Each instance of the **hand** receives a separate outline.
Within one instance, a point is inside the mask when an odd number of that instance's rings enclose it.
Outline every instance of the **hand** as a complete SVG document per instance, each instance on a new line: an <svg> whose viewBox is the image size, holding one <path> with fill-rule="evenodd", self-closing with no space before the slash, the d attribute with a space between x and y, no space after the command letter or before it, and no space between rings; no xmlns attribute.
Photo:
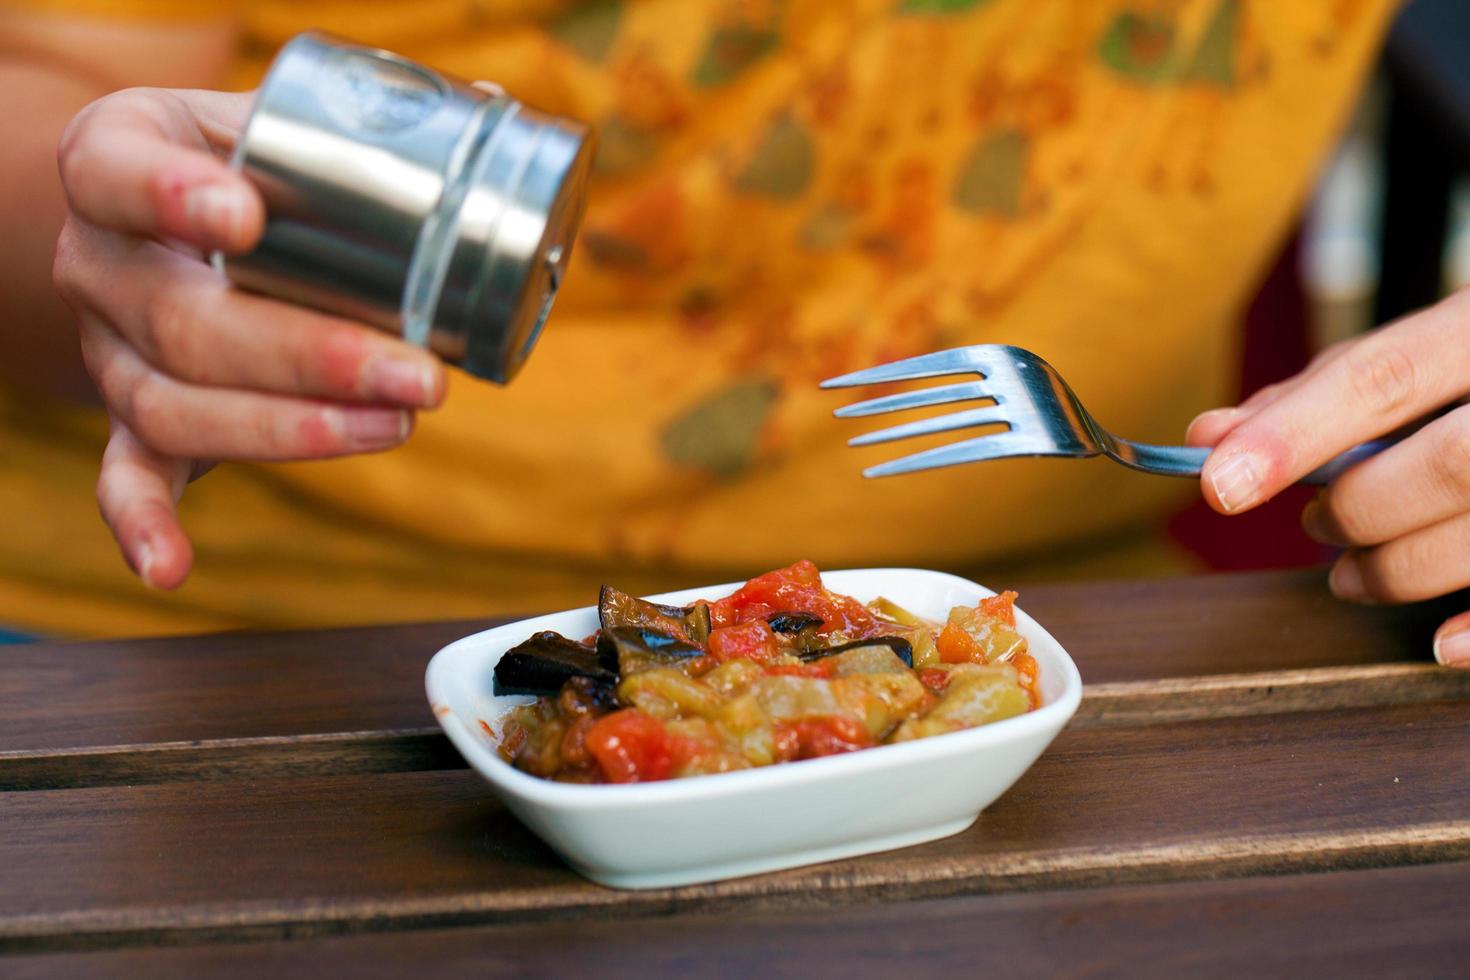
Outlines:
<svg viewBox="0 0 1470 980"><path fill-rule="evenodd" d="M100 510L133 570L151 586L171 588L183 583L192 563L192 548L177 518L176 503L186 484L219 460L284 460L319 458L385 449L401 443L411 431L414 409L436 407L445 393L444 369L432 355L371 327L235 290L203 260L210 250L245 253L264 231L264 206L255 189L224 162L249 110L250 95L134 88L100 99L78 114L62 136L57 157L70 211L55 252L54 283L79 325L83 358L111 417L111 433L97 485Z"/></svg>
<svg viewBox="0 0 1470 980"><path fill-rule="evenodd" d="M1228 515L1255 507L1338 453L1452 407L1399 443L1343 473L1303 511L1303 527L1315 540L1347 548L1331 571L1330 586L1338 597L1359 602L1405 602L1425 599L1470 586L1470 408L1457 405L1470 389L1470 292L1462 292L1433 307L1368 335L1329 347L1298 376L1259 391L1240 406L1207 412L1192 422L1187 438L1192 444L1214 447L1201 475L1204 494L1213 509ZM1435 636L1435 655L1440 662L1470 668L1470 616L1469 612L1446 621Z"/></svg>

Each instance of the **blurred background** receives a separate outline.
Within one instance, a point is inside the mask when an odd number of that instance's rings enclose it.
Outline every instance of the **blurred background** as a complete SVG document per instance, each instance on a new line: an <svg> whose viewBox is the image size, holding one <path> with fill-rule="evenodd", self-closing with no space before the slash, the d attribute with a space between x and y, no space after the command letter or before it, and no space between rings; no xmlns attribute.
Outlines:
<svg viewBox="0 0 1470 980"><path fill-rule="evenodd" d="M30 585L50 561L57 567L45 595L70 595L55 582L76 589L77 603L62 598L44 614L16 600L14 588L0 621L25 634L72 627L82 606L97 611L92 631L148 633L239 626L322 625L382 618L431 618L496 612L506 614L570 604L560 598L597 579L603 566L624 575L647 574L648 580L619 578L626 587L644 591L736 576L694 574L685 553L699 551L691 544L726 530L714 517L722 505L728 513L748 513L759 496L743 497L739 476L769 456L776 476L803 462L802 454L780 454L784 417L772 413L783 387L799 392L817 378L840 372L838 367L812 374L829 353L845 369L853 366L843 345L865 325L889 324L901 342L861 352L871 363L937 347L944 318L898 290L881 315L863 306L856 317L839 311L855 302L835 287L819 298L839 313L822 309L801 321L785 281L802 282L793 272L779 270L778 285L751 307L755 314L729 325L750 327L748 340L732 340L702 363L717 365L705 377L648 367L640 354L627 360L669 393L667 405L624 419L631 440L579 439L590 404L599 408L608 394L594 386L577 386L575 402L544 359L541 390L523 384L516 389L518 414L500 414L503 444L486 444L487 451L509 451L505 458L543 462L539 447L519 426L533 421L570 448L546 456L542 480L556 484L562 461L573 460L559 486L568 491L545 509L552 515L572 515L573 521L548 520L531 535L516 521L504 521L497 515L529 513L542 502L522 493L522 480L495 480L492 466L468 473L456 449L488 438L478 409L489 404L487 390L461 388L458 412L439 416L441 436L369 464L353 460L316 468L226 468L186 498L210 574L195 577L188 594L165 597L146 592L129 578L97 518L88 487L96 468L92 434L105 438L99 419L90 414L78 422L74 440L59 439L51 409L17 401L17 430L30 434L14 456L36 471L52 473L71 495L58 504L18 467L12 491L38 515L35 533L11 550L14 579ZM532 89L539 79L567 111L578 108L575 91L591 91L585 111L604 130L608 194L603 223L584 229L582 255L586 257L582 308L564 299L558 310L565 316L580 308L580 328L593 332L600 323L636 322L644 337L671 337L680 344L710 344L720 333L722 295L768 266L753 236L701 236L701 222L679 215L722 214L737 197L759 203L777 231L809 203L803 196L812 178L812 127L793 126L785 96L752 98L748 106L736 99L737 119L761 119L773 111L770 133L757 139L734 138L710 173L680 185L676 154L659 154L656 147L682 124L683 105L714 98L736 68L756 63L778 48L777 31L754 32L744 19L775 16L749 14L745 4L709 4L709 18L690 18L690 39L711 45L714 75L703 81L704 61L696 62L695 83L660 68L627 39L617 60L604 61L621 28L607 13L623 6L616 0L533 0L525 5L551 26L544 38L532 31L528 50L559 52L566 76L557 76L535 59L518 57L512 35L480 42L476 30L489 37L500 29L452 0L442 4L472 36L465 44L411 31L424 6L397 0L322 1L320 6L288 0L259 0L259 7L280 13L279 23L266 17L239 45L240 70L262 68L277 42L316 17L341 18L342 31L374 30L392 47L400 29L415 46L404 52L468 75L490 57ZM1470 4L1463 0L1334 0L1302 9L1323 20L1362 21L1371 7L1373 39L1391 8L1399 11L1389 38L1336 149L1321 169L1315 192L1258 284L1252 282L1266 237L1251 244L1249 271L1236 265L1226 271L1200 261L1204 279L1229 270L1232 311L1242 295L1251 295L1237 371L1234 325L1223 313L1208 324L1219 347L1202 344L1200 333L1178 330L1177 345L1208 366L1211 399L1230 394L1236 399L1301 370L1318 349L1425 306L1470 281L1470 69L1462 55L1470 46ZM1241 570L1319 565L1333 556L1300 533L1299 512L1313 491L1299 487L1258 511L1223 521L1198 502L1185 506L1191 488L1180 482L1171 497L1152 484L1147 513L1111 537L1079 538L1079 548L1038 548L1021 553L1027 529L994 546L990 560L1016 559L1006 566L947 568L986 581L1022 584L1043 579L1144 575L1195 570ZM900 269L912 284L923 285L910 271L934 259L926 243L944 199L932 171L898 158L884 173L904 193L892 195L893 218L872 202L883 200L866 165L841 178L835 195L800 234L811 238L810 253L854 250L852 269ZM1170 1L1116 0L1109 5L1055 5L1053 19L1062 35L1082 19L1075 11L1113 10L1129 47L1117 50L1099 43L1095 49L1114 75L1144 92L1151 80L1149 65L1169 50L1158 27L1137 11L1173 9ZM1007 218L1020 206L1024 155L1013 141L976 143L976 186L990 189L964 207ZM1242 137L1250 167L1293 172L1292 195L1283 195L1274 215L1283 219L1298 206L1300 181L1315 164L1327 132L1325 125L1295 160L1264 156L1259 137ZM475 535L419 506L420 478L442 478L446 472L456 479L465 513L484 514ZM983 110L987 126L1020 126L995 114L1008 105L1029 105L989 77L984 48L966 119ZM996 313L996 289L976 287L954 307L966 322ZM850 98L848 82L835 86L819 74L802 97L827 115L831 99ZM893 0L893 9L915 9L939 16L985 6L975 1ZM895 489L885 497L843 499L870 522L874 499L907 517L913 501ZM851 127L865 157L882 143L899 144L890 129ZM597 484L622 488L613 498L642 510L628 526L609 523L622 518L596 488ZM820 542L832 555L844 551L848 534L839 521L827 521ZM933 521L924 548L952 554L952 527ZM524 560L527 552L544 534L561 535L546 562ZM608 446L591 472L617 475L585 481L581 453ZM792 538L765 526L765 536L746 551L768 544L773 552L788 548ZM567 375L591 374L567 344L560 367ZM1264 104L1264 108L1310 115L1320 102ZM794 349L793 336L806 346L799 357L763 361L763 351ZM1051 87L1035 86L1036 106L1061 105ZM936 45L949 29L940 24L912 36ZM957 473L951 483L912 484L914 494L926 487L938 502L936 487L969 485ZM717 274L679 273L691 254ZM815 418L817 405L798 399L791 418ZM1156 217L1163 228L1184 220L1165 203ZM1200 228L1216 227L1228 213L1220 209L1204 214ZM1353 83L1371 49L1364 44L1351 62ZM664 0L664 10L685 12L697 6L684 0ZM1050 525L1059 506L1035 506L1037 518ZM858 240L851 230L869 214L873 232ZM246 532L242 512L275 530ZM1295 8L1260 0L1260 11L1302 13ZM300 577L303 588L288 587L279 576L283 568ZM1200 8L1229 13L1240 6L1223 0ZM936 110L920 117L926 126L940 126L944 115ZM887 547L917 547L906 530ZM899 74L909 62L895 56L884 70ZM1016 2L1018 22L1040 8ZM570 527L598 527L608 521L606 538ZM89 0L102 7L130 5L135 0ZM1159 516L1169 514L1167 543L1160 540ZM726 126L731 132L760 134L759 126ZM1158 422L1159 416L1146 409L1133 423ZM853 276L851 281L883 285L882 277ZM1283 223L1274 219L1269 227L1271 248ZM1330 118L1335 126L1343 103L1334 99ZM865 296L884 299L891 293L875 286ZM1228 42L1234 21L1226 19L1220 35ZM375 27L363 13L369 7L381 16ZM177 0L180 11L210 9ZM959 512L969 497L948 496ZM1181 430L1191 401L1178 410ZM739 247L728 250L716 238L733 240ZM622 380L631 387L643 382L631 374ZM1234 393L1220 390L1221 380L1234 385ZM316 589L319 581L333 582L334 589ZM832 507L811 494L813 506ZM846 281L849 265L835 265ZM618 317L598 319L616 306ZM695 500L686 509L675 507L687 498ZM1090 33L1078 44L1095 45ZM737 193L720 193L728 182ZM46 8L53 0L30 0ZM0 0L1 14L13 0ZM1324 87L1315 98L1332 97ZM849 10L836 2L827 10ZM803 542L812 529L800 527ZM1188 379L1176 386L1189 392Z"/></svg>
<svg viewBox="0 0 1470 980"><path fill-rule="evenodd" d="M1411 0L1398 17L1371 85L1367 86L1352 123L1323 174L1313 202L1262 285L1248 313L1241 377L1241 395L1296 373L1321 348L1397 318L1470 283L1470 60L1470 4L1462 0ZM1299 566L1328 560L1331 555L1298 532L1298 514L1313 491L1298 487L1257 512L1224 522L1213 520L1202 503L1192 505L1171 522L1171 535L1213 569L1236 570Z"/></svg>

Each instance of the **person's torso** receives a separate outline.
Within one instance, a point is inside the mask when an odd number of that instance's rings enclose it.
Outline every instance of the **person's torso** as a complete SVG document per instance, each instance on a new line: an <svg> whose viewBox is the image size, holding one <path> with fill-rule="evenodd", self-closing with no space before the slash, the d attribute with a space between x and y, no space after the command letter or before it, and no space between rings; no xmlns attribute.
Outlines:
<svg viewBox="0 0 1470 980"><path fill-rule="evenodd" d="M505 390L458 375L444 410L424 416L409 445L381 456L268 468L223 468L191 490L184 511L201 548L196 580L180 598L246 621L271 620L272 601L309 620L311 606L277 594L319 572L328 620L370 601L388 618L534 607L617 569L632 581L734 576L808 556L823 564L970 565L1144 522L1181 489L1094 463L1009 462L882 481L861 481L861 467L919 446L846 449L863 426L830 418L845 397L817 390L820 379L889 359L967 343L1003 341L1032 349L1056 365L1106 424L1141 440L1177 441L1189 416L1229 396L1236 314L1286 230L1370 60L1391 2L1281 4L1240 0L894 0L725 2L645 0L427 2L258 0L246 4L242 84L257 76L280 41L311 26L395 50L467 78L490 78L535 107L592 122L600 140L591 200L569 274L543 339L521 376ZM263 552L290 571L277 588L265 580Z"/></svg>

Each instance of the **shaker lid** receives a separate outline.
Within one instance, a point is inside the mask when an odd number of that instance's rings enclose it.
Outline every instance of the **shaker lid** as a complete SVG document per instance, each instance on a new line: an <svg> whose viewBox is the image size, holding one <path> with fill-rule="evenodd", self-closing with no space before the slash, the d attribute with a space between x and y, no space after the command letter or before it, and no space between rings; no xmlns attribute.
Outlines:
<svg viewBox="0 0 1470 980"><path fill-rule="evenodd" d="M592 137L586 127L520 107L501 118L476 164L471 198L481 192L498 200L499 213L483 243L482 265L463 308L464 367L472 373L505 384L523 365L541 332L561 283L585 206L592 156Z"/></svg>

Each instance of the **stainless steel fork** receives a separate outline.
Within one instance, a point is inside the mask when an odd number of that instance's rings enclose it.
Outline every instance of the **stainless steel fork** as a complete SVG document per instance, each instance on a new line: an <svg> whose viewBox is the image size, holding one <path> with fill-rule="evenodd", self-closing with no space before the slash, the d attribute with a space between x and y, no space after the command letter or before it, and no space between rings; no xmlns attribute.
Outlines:
<svg viewBox="0 0 1470 980"><path fill-rule="evenodd" d="M835 416L846 418L868 416L909 409L968 401L990 400L991 404L899 425L855 437L848 444L859 446L996 424L1007 424L1008 429L928 450L865 469L864 477L880 477L997 458L1054 456L1082 458L1103 455L1138 471L1175 476L1198 476L1210 450L1202 447L1145 445L1115 436L1098 424L1056 370L1034 353L1010 345L984 344L931 353L851 373L822 382L822 388L849 387L964 374L978 374L983 380L933 387L880 397L835 410ZM1387 447L1386 440L1356 446L1304 477L1300 482L1321 485L1331 482L1340 472Z"/></svg>

